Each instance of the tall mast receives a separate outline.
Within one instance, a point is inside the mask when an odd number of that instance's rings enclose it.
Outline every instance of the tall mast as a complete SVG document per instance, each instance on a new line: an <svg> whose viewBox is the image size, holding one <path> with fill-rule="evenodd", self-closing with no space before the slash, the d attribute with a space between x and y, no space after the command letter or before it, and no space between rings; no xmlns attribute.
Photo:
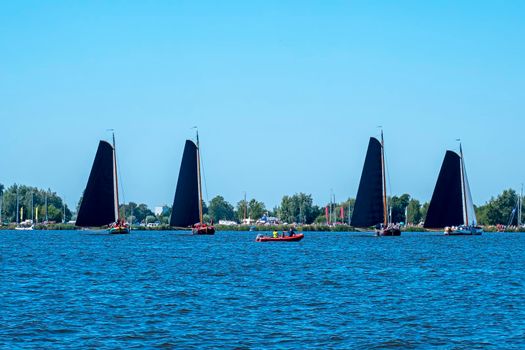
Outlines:
<svg viewBox="0 0 525 350"><path fill-rule="evenodd" d="M45 210L46 214L45 215L45 220L47 224L48 221L48 206L47 197L48 191L46 191L45 194Z"/></svg>
<svg viewBox="0 0 525 350"><path fill-rule="evenodd" d="M117 165L116 152L116 148L115 135L113 131L112 135L113 143L113 152L114 172L114 176L115 196L115 214L117 223L120 219L119 203L118 182Z"/></svg>
<svg viewBox="0 0 525 350"><path fill-rule="evenodd" d="M384 223L383 221L385 228L388 224L388 220L387 203L387 195L385 167L384 145L384 142L383 131L381 128L381 155L383 187L383 205Z"/></svg>
<svg viewBox="0 0 525 350"><path fill-rule="evenodd" d="M518 226L521 226L521 219L523 203L523 184L521 184L521 187L520 196L518 199Z"/></svg>
<svg viewBox="0 0 525 350"><path fill-rule="evenodd" d="M17 225L19 222L19 190L17 185L16 194L16 219Z"/></svg>
<svg viewBox="0 0 525 350"><path fill-rule="evenodd" d="M351 215L352 209L350 203L350 199L348 202L348 224L350 227L351 223Z"/></svg>
<svg viewBox="0 0 525 350"><path fill-rule="evenodd" d="M199 204L199 214L200 224L203 224L203 217L202 196L202 187L201 183L200 166L200 145L199 141L198 128L196 131L197 151L197 168L198 184Z"/></svg>
<svg viewBox="0 0 525 350"><path fill-rule="evenodd" d="M33 224L34 222L34 194L32 191L31 195L32 193L31 208L31 220Z"/></svg>
<svg viewBox="0 0 525 350"><path fill-rule="evenodd" d="M466 183L464 168L464 161L461 142L460 143L460 152L461 164L460 162L461 168L462 187L463 197L464 215L465 217L465 225L469 225L468 211L467 204Z"/></svg>
<svg viewBox="0 0 525 350"><path fill-rule="evenodd" d="M246 190L244 193L244 223L246 223L247 207L248 203L247 205L246 194Z"/></svg>
<svg viewBox="0 0 525 350"><path fill-rule="evenodd" d="M337 213L336 209L337 203L335 200L335 192L333 197L334 201L334 210L331 211L334 213L334 223L338 222L337 221Z"/></svg>
<svg viewBox="0 0 525 350"><path fill-rule="evenodd" d="M335 205L334 204L334 195L333 190L331 190L330 203L330 220L332 224L335 224L336 220L334 220Z"/></svg>
<svg viewBox="0 0 525 350"><path fill-rule="evenodd" d="M329 213L329 224L332 224L333 222L333 189L331 189L330 192L330 196Z"/></svg>

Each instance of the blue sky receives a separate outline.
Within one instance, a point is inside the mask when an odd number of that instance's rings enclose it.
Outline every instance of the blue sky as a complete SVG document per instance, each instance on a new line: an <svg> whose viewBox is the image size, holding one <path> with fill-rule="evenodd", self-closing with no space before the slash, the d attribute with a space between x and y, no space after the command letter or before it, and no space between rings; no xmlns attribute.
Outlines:
<svg viewBox="0 0 525 350"><path fill-rule="evenodd" d="M313 194L316 203L325 204L333 188L337 201L355 196L369 136L378 136L378 124L384 127L393 194L409 193L424 201L430 198L446 148L457 149L456 137L462 138L474 202L479 205L508 187L518 188L525 179L525 166L522 160L525 101L525 1L105 1L4 1L0 5L0 182L9 185L15 182L53 189L75 205L86 183L99 139L109 137L108 128L115 128L125 199L156 205L172 202L185 138L193 137L192 125L199 125L209 199L218 194L235 204L245 191L273 208L283 195L301 191Z"/></svg>

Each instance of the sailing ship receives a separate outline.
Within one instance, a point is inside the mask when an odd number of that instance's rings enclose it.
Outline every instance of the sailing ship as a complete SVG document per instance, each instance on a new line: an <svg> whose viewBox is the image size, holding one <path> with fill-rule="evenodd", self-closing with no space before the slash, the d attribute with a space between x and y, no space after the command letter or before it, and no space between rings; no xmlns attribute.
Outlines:
<svg viewBox="0 0 525 350"><path fill-rule="evenodd" d="M76 226L83 227L96 227L109 226L109 233L114 234L126 234L130 233L130 227L120 215L119 210L119 202L118 179L115 141L115 137L113 133L113 145L106 141L100 140L95 158L83 196L77 217Z"/></svg>
<svg viewBox="0 0 525 350"><path fill-rule="evenodd" d="M401 236L400 226L392 224L388 212L388 207L385 164L384 143L383 131L381 131L381 141L374 137L370 138L367 152L352 216L351 221L351 226L363 228L375 226L376 235L381 236Z"/></svg>
<svg viewBox="0 0 525 350"><path fill-rule="evenodd" d="M461 143L460 146L460 154L449 150L446 152L428 210L424 225L425 228L434 229L445 228L444 230L446 235L481 235L483 230L478 226L467 175Z"/></svg>
<svg viewBox="0 0 525 350"><path fill-rule="evenodd" d="M170 221L170 226L182 228L186 229L191 227L193 234L202 235L213 235L215 232L215 227L211 224L204 223L203 216L203 208L200 157L199 137L197 130L196 139L196 143L191 140L186 140L174 199Z"/></svg>

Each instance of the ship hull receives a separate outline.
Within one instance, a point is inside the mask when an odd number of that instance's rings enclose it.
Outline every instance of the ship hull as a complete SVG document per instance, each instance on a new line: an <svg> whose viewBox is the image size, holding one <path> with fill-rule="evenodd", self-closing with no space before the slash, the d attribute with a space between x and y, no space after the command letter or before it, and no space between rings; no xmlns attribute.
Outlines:
<svg viewBox="0 0 525 350"><path fill-rule="evenodd" d="M109 229L109 233L112 234L129 234L130 232L130 228L128 227L120 226L116 226L118 227L113 227Z"/></svg>
<svg viewBox="0 0 525 350"><path fill-rule="evenodd" d="M203 224L201 225L196 225L196 226L192 228L192 234L197 235L214 235L216 231L214 226L213 225L209 225Z"/></svg>
<svg viewBox="0 0 525 350"><path fill-rule="evenodd" d="M376 236L401 236L401 232L400 229L392 228L389 229L379 230L376 231Z"/></svg>

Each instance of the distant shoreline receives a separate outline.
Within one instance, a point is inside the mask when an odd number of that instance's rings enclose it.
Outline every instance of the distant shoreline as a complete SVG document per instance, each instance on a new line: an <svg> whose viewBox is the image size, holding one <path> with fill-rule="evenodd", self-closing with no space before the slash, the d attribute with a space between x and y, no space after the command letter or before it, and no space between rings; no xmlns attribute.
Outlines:
<svg viewBox="0 0 525 350"><path fill-rule="evenodd" d="M282 231L287 231L293 225L263 226L231 225L215 225L217 231L261 232ZM369 232L374 229L364 230L360 230L348 225L338 225L334 226L320 225L306 225L302 226L296 226L298 232ZM35 225L33 231L54 231L69 230L80 231L86 229L70 224L53 224L49 225ZM191 231L191 228L184 229L172 227L168 225L161 225L153 227L132 226L132 231ZM401 229L402 232L441 232L441 230L430 230L416 226L408 226ZM5 231L17 231L14 224L6 226L0 226L0 230ZM485 232L499 232L496 226L485 226L483 228ZM504 232L525 232L525 228L509 228ZM106 226L99 228L92 228L95 230L107 230Z"/></svg>

